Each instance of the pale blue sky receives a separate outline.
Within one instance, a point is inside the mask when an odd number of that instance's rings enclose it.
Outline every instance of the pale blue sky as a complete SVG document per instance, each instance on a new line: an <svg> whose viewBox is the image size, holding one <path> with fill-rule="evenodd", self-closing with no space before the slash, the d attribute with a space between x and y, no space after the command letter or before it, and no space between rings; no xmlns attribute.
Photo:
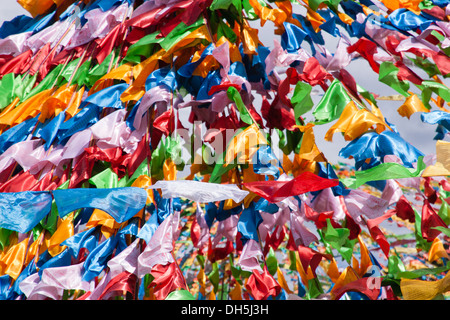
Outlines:
<svg viewBox="0 0 450 320"><path fill-rule="evenodd" d="M16 16L22 14L30 15L29 14L26 10L25 10L18 4L16 0L1 0L0 19L0 25L3 21L7 21L12 19Z"/></svg>

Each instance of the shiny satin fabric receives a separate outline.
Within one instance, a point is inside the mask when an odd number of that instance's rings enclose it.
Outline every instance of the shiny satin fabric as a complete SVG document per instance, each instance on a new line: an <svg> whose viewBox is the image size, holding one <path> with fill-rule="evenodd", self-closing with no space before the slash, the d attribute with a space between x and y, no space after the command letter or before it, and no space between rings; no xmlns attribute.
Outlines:
<svg viewBox="0 0 450 320"><path fill-rule="evenodd" d="M53 190L53 196L56 202L60 216L63 217L75 210L88 207L102 210L110 214L119 223L126 221L135 215L145 206L147 199L147 193L144 189L133 187L127 187L115 189L77 189Z"/></svg>
<svg viewBox="0 0 450 320"><path fill-rule="evenodd" d="M396 10L390 14L389 14L388 18L390 23L394 26L400 30L404 31L417 30L415 29L425 30L432 22L416 14L415 13L404 8Z"/></svg>
<svg viewBox="0 0 450 320"><path fill-rule="evenodd" d="M37 15L43 14L48 10L55 4L55 0L46 0L42 1L32 0L18 0L18 3L23 7L34 17L39 16Z"/></svg>
<svg viewBox="0 0 450 320"><path fill-rule="evenodd" d="M244 246L248 240L253 240L259 242L258 228L261 222L263 221L261 216L257 210L256 211L253 204L248 208L244 209L239 218L237 229L241 236L241 240Z"/></svg>
<svg viewBox="0 0 450 320"><path fill-rule="evenodd" d="M426 167L422 175L422 177L442 176L446 176L450 175L450 155L449 157L450 149L450 143L439 139L436 143L436 160L435 164Z"/></svg>
<svg viewBox="0 0 450 320"><path fill-rule="evenodd" d="M47 215L50 213L52 200L50 193L46 192L36 192L24 191L26 192L10 193L2 193L0 196L0 206L2 210L2 214L0 222L0 227L17 231L21 233L27 233Z"/></svg>
<svg viewBox="0 0 450 320"><path fill-rule="evenodd" d="M7 274L16 280L22 270L25 260L29 239L27 238L19 243L13 246L1 257L0 261L0 265L1 275Z"/></svg>
<svg viewBox="0 0 450 320"><path fill-rule="evenodd" d="M435 229L435 227L442 227L447 228L447 225L433 208L428 200L424 200L424 203L422 208L421 223L421 230L422 236L426 241L432 242L442 231Z"/></svg>
<svg viewBox="0 0 450 320"><path fill-rule="evenodd" d="M410 119L413 114L419 112L429 112L429 111L425 106L420 99L416 94L412 94L412 95L406 98L404 103L403 105L399 107L398 112L401 116L406 117Z"/></svg>
<svg viewBox="0 0 450 320"><path fill-rule="evenodd" d="M108 300L112 299L116 295L123 296L124 292L130 293L132 299L134 299L135 293L135 286L138 279L136 275L125 271L118 275L111 279L111 280L108 284L105 289L99 297L98 300Z"/></svg>
<svg viewBox="0 0 450 320"><path fill-rule="evenodd" d="M324 139L331 142L333 135L337 132L343 132L345 141L350 141L355 139L367 132L370 128L374 127L377 133L380 133L389 128L383 119L381 119L366 109L361 109L357 107L355 103L352 100L344 109L339 119L327 132Z"/></svg>
<svg viewBox="0 0 450 320"><path fill-rule="evenodd" d="M384 131L379 134L375 132L367 132L365 133L357 139L352 141L345 147L340 150L339 155L346 158L354 158L356 163L356 169L361 168L366 159L377 159L383 163L385 155L394 155L399 157L405 166L412 168L413 163L417 162L419 157L424 155L423 153L403 139L400 135L392 131Z"/></svg>
<svg viewBox="0 0 450 320"><path fill-rule="evenodd" d="M380 181L385 180L392 179L415 178L420 177L426 166L423 161L423 157L419 157L417 164L417 168L407 168L405 165L397 163L389 162L378 164L368 169L355 172L355 178L351 178L343 179L342 182L349 188L355 189L368 182Z"/></svg>
<svg viewBox="0 0 450 320"><path fill-rule="evenodd" d="M288 18L287 13L280 9L273 9L263 6L256 0L249 0L250 5L252 6L254 10L256 15L258 15L261 19L261 26L263 26L267 20L269 20L279 27L282 27L284 21Z"/></svg>
<svg viewBox="0 0 450 320"><path fill-rule="evenodd" d="M330 122L339 118L345 108L351 100L342 83L335 79L326 91L325 94L315 108L313 112L317 124L322 124Z"/></svg>
<svg viewBox="0 0 450 320"><path fill-rule="evenodd" d="M310 172L304 172L293 179L289 181L259 181L244 183L244 186L249 190L266 199L272 203L280 202L281 201L288 197L302 194L307 192L320 190L336 186L340 183L336 180L322 178Z"/></svg>
<svg viewBox="0 0 450 320"><path fill-rule="evenodd" d="M377 281L373 279L368 281L368 278L361 278L354 281L348 283L344 285L340 288L334 291L333 294L334 300L339 300L345 292L354 291L359 292L371 300L377 300L380 293L380 289L374 288L376 289L368 288L369 281ZM379 278L379 279L380 282L383 279Z"/></svg>
<svg viewBox="0 0 450 320"><path fill-rule="evenodd" d="M54 257L56 256L66 249L66 247L61 245L65 240L73 236L75 232L73 222L73 212L63 220L59 220L59 225L57 229L46 243L46 246L49 254Z"/></svg>
<svg viewBox="0 0 450 320"><path fill-rule="evenodd" d="M443 111L433 110L433 111L426 113L421 113L421 120L426 123L431 124L437 124L442 126L445 130L450 131L450 114L447 112Z"/></svg>
<svg viewBox="0 0 450 320"><path fill-rule="evenodd" d="M175 262L164 265L157 265L152 269L151 273L154 279L150 284L150 288L154 287L154 294L157 300L163 300L167 297L169 293L177 289L181 289L188 290L185 283L184 278L181 271Z"/></svg>
<svg viewBox="0 0 450 320"><path fill-rule="evenodd" d="M247 282L245 286L255 300L267 300L270 296L275 297L279 295L281 291L281 287L278 283L268 271L266 266L261 274L259 271L253 271Z"/></svg>
<svg viewBox="0 0 450 320"><path fill-rule="evenodd" d="M412 279L401 279L400 284L400 288L402 293L405 300L431 300L440 294L447 292L450 288L450 274L448 271L443 279L432 281L428 281Z"/></svg>
<svg viewBox="0 0 450 320"><path fill-rule="evenodd" d="M301 48L301 45L303 41L308 35L304 30L293 24L292 24L285 22L284 25L285 32L283 34L281 38L281 44L283 48L287 50L288 53L294 53Z"/></svg>
<svg viewBox="0 0 450 320"><path fill-rule="evenodd" d="M6 108L0 113L0 124L4 124L10 126L18 124L24 121L29 118L33 118L39 114L41 106L46 99L51 96L53 90L49 89L37 94L33 96L21 103L15 108L12 109Z"/></svg>

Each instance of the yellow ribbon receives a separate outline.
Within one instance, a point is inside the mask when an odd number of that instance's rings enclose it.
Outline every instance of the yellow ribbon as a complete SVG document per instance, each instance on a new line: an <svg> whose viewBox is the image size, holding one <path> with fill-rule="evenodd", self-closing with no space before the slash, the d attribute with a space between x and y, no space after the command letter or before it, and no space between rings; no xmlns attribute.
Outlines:
<svg viewBox="0 0 450 320"><path fill-rule="evenodd" d="M12 109L8 108L3 111L0 115L0 124L4 124L6 125L13 126L20 123L26 119L34 117L39 114L42 105L47 98L51 96L53 89L47 89L29 98L20 104L16 107Z"/></svg>
<svg viewBox="0 0 450 320"><path fill-rule="evenodd" d="M133 66L129 62L118 67L113 69L98 80L95 83L89 91L89 96L109 86L112 80L119 80L127 82L125 83L130 83L132 78L133 72Z"/></svg>
<svg viewBox="0 0 450 320"><path fill-rule="evenodd" d="M17 0L18 3L27 11L31 14L33 18L37 16L45 13L55 4L55 0Z"/></svg>
<svg viewBox="0 0 450 320"><path fill-rule="evenodd" d="M313 123L309 123L304 126L296 126L303 133L300 150L299 151L299 158L307 160L313 162L325 162L327 161L322 153L317 146L315 142L315 137L313 129L314 125Z"/></svg>
<svg viewBox="0 0 450 320"><path fill-rule="evenodd" d="M344 132L344 139L347 141L353 140L359 137L374 125L376 128L376 132L380 133L386 130L388 126L385 122L374 114L365 109L359 109L352 100L347 104L338 120L327 132L324 139L331 142L333 135L337 132Z"/></svg>
<svg viewBox="0 0 450 320"><path fill-rule="evenodd" d="M115 232L121 225L111 216L107 213L103 211L95 208L89 220L86 224L86 228L91 228L99 226L101 226L101 231L105 238L108 238L115 233Z"/></svg>
<svg viewBox="0 0 450 320"><path fill-rule="evenodd" d="M450 175L450 142L444 141L439 139L436 143L436 164L426 167L422 175L423 177L440 176L446 176Z"/></svg>
<svg viewBox="0 0 450 320"><path fill-rule="evenodd" d="M367 247L363 241L360 235L358 235L358 240L360 247L360 259L359 263L353 255L353 268L361 278L366 273L368 269L372 264L370 257L368 248Z"/></svg>
<svg viewBox="0 0 450 320"><path fill-rule="evenodd" d="M417 112L429 112L429 111L424 105L420 99L416 94L413 94L408 97L405 100L405 101L403 105L399 107L398 112L401 116L406 117L410 120L411 115Z"/></svg>
<svg viewBox="0 0 450 320"><path fill-rule="evenodd" d="M2 257L0 261L0 269L2 275L7 274L13 278L15 281L21 272L23 267L28 246L29 239L27 238L20 242L16 244L9 249Z"/></svg>
<svg viewBox="0 0 450 320"><path fill-rule="evenodd" d="M229 292L229 296L231 299L232 300L242 300L242 287L236 280L234 288Z"/></svg>
<svg viewBox="0 0 450 320"><path fill-rule="evenodd" d="M53 257L57 255L63 251L67 247L59 245L66 240L74 235L74 231L73 220L74 213L73 212L63 220L59 219L58 227L54 233L48 241L47 245L48 251Z"/></svg>
<svg viewBox="0 0 450 320"><path fill-rule="evenodd" d="M341 288L347 284L355 281L358 280L358 277L354 270L350 267L347 267L341 274L330 292L332 299L334 299L334 293L340 288Z"/></svg>
<svg viewBox="0 0 450 320"><path fill-rule="evenodd" d="M293 293L290 289L284 276L282 271L278 266L277 271L277 278L278 282L282 288L287 292L285 293L291 294Z"/></svg>
<svg viewBox="0 0 450 320"><path fill-rule="evenodd" d="M228 165L234 162L235 160L242 164L250 161L258 149L262 145L267 145L268 143L264 135L254 123L241 132L235 135L232 139L227 147L225 158L225 164Z"/></svg>
<svg viewBox="0 0 450 320"><path fill-rule="evenodd" d="M288 17L288 16L285 11L284 11L280 9L274 9L263 6L256 0L249 0L250 5L252 6L256 15L260 17L261 21L260 22L262 27L266 22L268 20L273 21L275 25L279 27L283 27L283 22L285 22Z"/></svg>
<svg viewBox="0 0 450 320"><path fill-rule="evenodd" d="M433 262L439 259L440 258L444 258L450 260L450 258L444 247L442 242L439 238L435 238L432 243L431 247L428 253L428 261Z"/></svg>
<svg viewBox="0 0 450 320"><path fill-rule="evenodd" d="M389 10L394 11L398 9L403 8L407 9L413 12L418 15L421 13L421 9L420 11L419 4L423 1L421 0L382 0L383 3Z"/></svg>

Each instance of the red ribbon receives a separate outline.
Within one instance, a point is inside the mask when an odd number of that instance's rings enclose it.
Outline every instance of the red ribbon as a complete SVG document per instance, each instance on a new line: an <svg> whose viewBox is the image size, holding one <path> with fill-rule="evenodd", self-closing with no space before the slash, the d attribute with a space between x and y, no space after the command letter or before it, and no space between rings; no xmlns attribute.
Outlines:
<svg viewBox="0 0 450 320"><path fill-rule="evenodd" d="M333 187L338 185L338 180L322 178L310 172L306 171L289 181L257 181L244 183L244 186L250 191L264 198L273 204L281 201L288 197L302 194L309 192L322 190L326 188Z"/></svg>
<svg viewBox="0 0 450 320"><path fill-rule="evenodd" d="M380 289L378 288L369 289L367 284L371 283L372 279L370 278L362 278L347 284L333 292L333 299L335 300L339 300L342 296L344 294L347 292L352 291L360 292L366 296L371 300L377 300L378 297L380 293ZM379 281L381 282L381 278Z"/></svg>
<svg viewBox="0 0 450 320"><path fill-rule="evenodd" d="M169 293L179 288L183 289L188 290L185 283L184 278L180 270L175 262L164 265L159 264L153 267L151 274L155 279L150 283L149 288L154 286L154 294L157 300L164 300Z"/></svg>
<svg viewBox="0 0 450 320"><path fill-rule="evenodd" d="M308 247L300 245L297 248L302 266L304 271L306 272L309 266L310 268L311 266L311 270L314 276L316 276L316 275L315 271L322 259L325 258L329 260L331 260L332 256L318 252Z"/></svg>
<svg viewBox="0 0 450 320"><path fill-rule="evenodd" d="M134 297L135 286L137 281L137 277L135 274L124 271L118 275L113 278L108 284L105 289L100 296L98 300L110 299L112 297L116 295L123 295L124 292L128 292Z"/></svg>
<svg viewBox="0 0 450 320"><path fill-rule="evenodd" d="M440 216L439 216L431 206L428 200L424 200L424 204L422 210L422 217L421 224L422 234L423 238L430 242L434 240L441 232L441 231L432 228L440 226L447 228L447 226Z"/></svg>
<svg viewBox="0 0 450 320"><path fill-rule="evenodd" d="M408 220L409 222L414 223L415 221L415 214L414 210L409 202L404 195L402 195L399 200L396 204L396 215L400 218L404 220Z"/></svg>

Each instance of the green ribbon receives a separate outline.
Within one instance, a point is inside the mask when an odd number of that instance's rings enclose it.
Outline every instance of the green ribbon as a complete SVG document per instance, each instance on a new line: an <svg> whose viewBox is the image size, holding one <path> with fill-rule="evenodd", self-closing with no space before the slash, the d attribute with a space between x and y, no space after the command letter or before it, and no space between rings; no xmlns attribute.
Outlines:
<svg viewBox="0 0 450 320"><path fill-rule="evenodd" d="M162 39L164 40L160 42L161 47L166 51L168 51L175 45L180 41L202 25L204 24L204 20L202 16L195 22L192 25L188 26L184 23L182 22L175 27L167 36Z"/></svg>
<svg viewBox="0 0 450 320"><path fill-rule="evenodd" d="M355 178L345 178L340 180L347 188L356 189L365 183L371 181L378 181L392 179L411 178L415 177L419 177L426 166L423 160L423 156L418 158L417 167L416 169L412 168L407 168L400 164L396 163L383 163L379 165L369 169L362 171L355 171Z"/></svg>
<svg viewBox="0 0 450 320"><path fill-rule="evenodd" d="M419 86L418 86L422 91L421 95L422 99L422 101L427 108L431 109L431 104L430 106L429 102L433 93L445 100L446 102L450 102L450 89L443 84L433 81L423 81L421 85Z"/></svg>
<svg viewBox="0 0 450 320"><path fill-rule="evenodd" d="M170 158L174 161L176 165L178 170L183 170L184 166L183 160L181 156L182 148L182 141L180 136L173 137L169 136L162 139L157 148L152 152L151 161L151 170L152 176L159 180L164 179L164 175L162 170L163 166L165 160Z"/></svg>
<svg viewBox="0 0 450 320"><path fill-rule="evenodd" d="M4 250L5 247L9 245L10 241L10 235L15 231L3 228L0 228L0 244L1 250Z"/></svg>
<svg viewBox="0 0 450 320"><path fill-rule="evenodd" d="M448 263L444 266L433 268L424 268L410 271L406 271L400 272L396 275L400 278L407 279L415 279L423 276L430 275L437 275L447 271L450 269L450 263L449 265Z"/></svg>
<svg viewBox="0 0 450 320"><path fill-rule="evenodd" d="M148 172L149 164L148 159L145 159L139 166L135 171L132 176L128 179L125 178L127 177L123 177L120 181L119 179L119 187L130 187L137 178L142 175L146 175L149 176L149 170ZM122 186L122 182L123 180L124 184Z"/></svg>
<svg viewBox="0 0 450 320"><path fill-rule="evenodd" d="M450 229L442 226L438 226L436 227L432 227L432 229L436 229L436 230L440 231L447 236L450 236Z"/></svg>
<svg viewBox="0 0 450 320"><path fill-rule="evenodd" d="M313 278L308 280L308 286L307 291L305 295L305 299L310 300L316 298L320 295L324 293L319 281L317 278Z"/></svg>
<svg viewBox="0 0 450 320"><path fill-rule="evenodd" d="M237 39L237 36L233 30L225 22L221 21L218 22L217 31L217 38L219 39L223 36L228 39L231 43L235 43Z"/></svg>
<svg viewBox="0 0 450 320"><path fill-rule="evenodd" d="M242 98L238 90L234 87L229 87L227 91L227 95L230 100L234 101L237 107L240 114L240 117L242 121L250 125L253 124L253 120L246 107L242 100Z"/></svg>
<svg viewBox="0 0 450 320"><path fill-rule="evenodd" d="M439 208L438 214L444 222L448 225L450 224L450 207L448 203L441 197L440 196L442 203L440 209Z"/></svg>
<svg viewBox="0 0 450 320"><path fill-rule="evenodd" d="M301 124L298 119L304 114L311 110L314 104L310 95L312 88L312 86L307 83L299 81L296 85L290 102L294 105L294 113L297 125Z"/></svg>
<svg viewBox="0 0 450 320"><path fill-rule="evenodd" d="M388 273L389 277L397 279L401 278L398 275L406 271L406 267L405 266L401 260L397 255L390 255L388 259Z"/></svg>
<svg viewBox="0 0 450 320"><path fill-rule="evenodd" d="M411 61L412 61L415 65L421 69L426 72L429 77L433 77L435 75L440 75L440 72L437 66L433 63L428 60L429 59L418 57L417 56L413 58L411 57L406 57Z"/></svg>
<svg viewBox="0 0 450 320"><path fill-rule="evenodd" d="M409 82L405 81L400 81L398 77L399 68L397 68L392 62L386 61L381 64L379 70L379 81L386 84L401 94L406 97L411 96L408 92L409 88Z"/></svg>
<svg viewBox="0 0 450 320"><path fill-rule="evenodd" d="M345 228L334 228L331 223L330 219L327 219L327 226L323 234L323 240L337 250L348 263L350 263L352 256L353 252L353 248L356 241L356 239L352 240L348 239L350 233L349 229Z"/></svg>
<svg viewBox="0 0 450 320"><path fill-rule="evenodd" d="M91 62L92 61L88 60L83 63L77 68L77 66L81 58L77 58L77 59L70 61L64 69L61 75L67 81L69 81L75 71L75 74L72 79L72 83L70 84L77 84L81 86L86 84L88 83L87 79L90 67Z"/></svg>
<svg viewBox="0 0 450 320"><path fill-rule="evenodd" d="M181 290L171 291L173 292L169 293L165 300L196 300L194 296L188 291L183 289L179 289Z"/></svg>
<svg viewBox="0 0 450 320"><path fill-rule="evenodd" d="M342 113L347 104L352 101L346 91L341 82L335 79L326 91L324 95L313 112L313 115L316 119L315 124L321 124L328 123L338 119Z"/></svg>
<svg viewBox="0 0 450 320"><path fill-rule="evenodd" d="M220 179L222 175L231 170L238 167L238 163L234 163L227 165L225 165L225 160L224 162L225 154L224 152L221 156L221 161L217 161L214 167L210 177L209 182L214 183L220 183Z"/></svg>
<svg viewBox="0 0 450 320"><path fill-rule="evenodd" d="M125 57L124 56L124 61L137 63L141 63L141 57L149 57L153 51L155 45L162 42L165 38L156 38L161 32L157 31L153 33L143 37L137 42L130 46Z"/></svg>
<svg viewBox="0 0 450 320"><path fill-rule="evenodd" d="M13 100L15 98L14 95L14 91L15 87L19 84L16 77L15 77L14 73L11 73L4 75L2 79L0 81L0 108L4 108L10 104Z"/></svg>
<svg viewBox="0 0 450 320"><path fill-rule="evenodd" d="M220 279L218 263L217 262L213 262L215 263L212 263L212 270L207 276L214 288L214 292L218 292L218 288Z"/></svg>
<svg viewBox="0 0 450 320"><path fill-rule="evenodd" d="M332 9L338 10L337 9L337 7L341 1L342 0L310 0L308 1L308 5L313 11L317 11L317 10L322 3L326 4L326 5Z"/></svg>
<svg viewBox="0 0 450 320"><path fill-rule="evenodd" d="M88 87L92 87L98 80L108 73L109 68L110 64L114 66L117 62L120 56L116 55L115 56L114 61L111 62L113 54L113 52L111 52L105 59L101 64L97 64L91 68L89 72L85 76L85 83Z"/></svg>
<svg viewBox="0 0 450 320"><path fill-rule="evenodd" d="M413 208L415 215L415 222L414 224L415 228L414 233L416 241L416 248L420 248L428 252L431 247L432 243L424 239L422 235L421 222L421 215Z"/></svg>
<svg viewBox="0 0 450 320"><path fill-rule="evenodd" d="M65 65L59 64L61 65L58 65L49 72L38 84L25 95L24 100L26 100L35 95L41 92L51 88L55 83L55 86L59 86L64 80L65 79L60 77L60 74L64 66Z"/></svg>
<svg viewBox="0 0 450 320"><path fill-rule="evenodd" d="M89 181L91 184L95 185L95 187L99 189L102 188L117 188L119 183L119 179L117 174L112 170L112 169L108 168L98 174L90 178Z"/></svg>
<svg viewBox="0 0 450 320"><path fill-rule="evenodd" d="M210 10L216 10L223 9L227 10L230 6L236 2L235 0L215 0L211 3L210 8Z"/></svg>
<svg viewBox="0 0 450 320"><path fill-rule="evenodd" d="M14 72L4 75L0 82L0 110L11 104L13 100L17 97L22 101L25 96L27 96L32 89L36 81L37 75L30 76L32 75L27 74L23 80L21 75L15 76Z"/></svg>
<svg viewBox="0 0 450 320"><path fill-rule="evenodd" d="M273 248L270 248L268 253L266 259L265 258L267 268L269 272L272 276L274 276L278 269L278 262L274 252Z"/></svg>
<svg viewBox="0 0 450 320"><path fill-rule="evenodd" d="M244 0L242 1L243 7L244 11L245 9L246 15L248 20L255 20L259 19L259 18L254 11L254 8L250 5L249 0ZM266 6L265 2L263 5L264 6Z"/></svg>

